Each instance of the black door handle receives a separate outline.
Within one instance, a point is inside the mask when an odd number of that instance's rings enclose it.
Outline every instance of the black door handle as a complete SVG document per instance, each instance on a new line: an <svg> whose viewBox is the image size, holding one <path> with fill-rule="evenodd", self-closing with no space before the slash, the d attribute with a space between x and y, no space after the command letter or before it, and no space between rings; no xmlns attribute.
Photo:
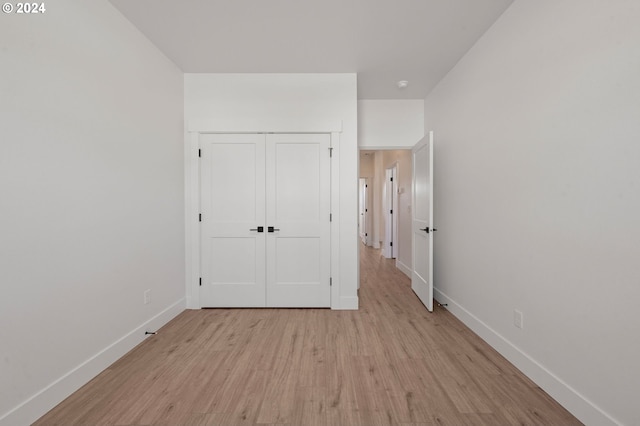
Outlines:
<svg viewBox="0 0 640 426"><path fill-rule="evenodd" d="M260 233L264 232L264 228L263 226L259 226L256 228L250 229L250 231L258 231L256 232Z"/></svg>
<svg viewBox="0 0 640 426"><path fill-rule="evenodd" d="M272 233L272 232L276 231L280 231L280 229L278 228L274 228L273 226L269 226L268 228L268 232Z"/></svg>
<svg viewBox="0 0 640 426"><path fill-rule="evenodd" d="M427 233L431 232L429 231L429 227L427 227L423 229L419 229L422 231L425 231Z"/></svg>

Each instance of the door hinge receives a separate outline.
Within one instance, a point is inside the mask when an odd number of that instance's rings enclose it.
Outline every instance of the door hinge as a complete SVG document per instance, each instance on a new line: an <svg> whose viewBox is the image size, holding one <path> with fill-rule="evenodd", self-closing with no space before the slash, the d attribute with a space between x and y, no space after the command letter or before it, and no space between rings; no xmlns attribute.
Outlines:
<svg viewBox="0 0 640 426"><path fill-rule="evenodd" d="M390 242L390 246L392 247L393 246L393 242Z"/></svg>
<svg viewBox="0 0 640 426"><path fill-rule="evenodd" d="M366 234L365 232L365 237L368 236L367 232Z"/></svg>
<svg viewBox="0 0 640 426"><path fill-rule="evenodd" d="M332 222L332 215L330 212L330 222Z"/></svg>
<svg viewBox="0 0 640 426"><path fill-rule="evenodd" d="M390 181L393 182L393 177L392 178L391 176Z"/></svg>
<svg viewBox="0 0 640 426"><path fill-rule="evenodd" d="M365 209L365 212L368 212L368 209Z"/></svg>
<svg viewBox="0 0 640 426"><path fill-rule="evenodd" d="M202 215L200 212L199 217L199 222L202 222Z"/></svg>
<svg viewBox="0 0 640 426"><path fill-rule="evenodd" d="M198 157L201 157L201 149L198 149Z"/></svg>
<svg viewBox="0 0 640 426"><path fill-rule="evenodd" d="M368 185L366 183L365 188L368 188Z"/></svg>
<svg viewBox="0 0 640 426"><path fill-rule="evenodd" d="M331 276L329 282L330 280L330 286L332 286L332 278Z"/></svg>
<svg viewBox="0 0 640 426"><path fill-rule="evenodd" d="M390 214L393 214L393 210L390 210Z"/></svg>
<svg viewBox="0 0 640 426"><path fill-rule="evenodd" d="M328 148L329 150L330 157L332 157L332 152L333 148L331 147Z"/></svg>
<svg viewBox="0 0 640 426"><path fill-rule="evenodd" d="M199 286L202 286L202 279L200 276L199 281Z"/></svg>

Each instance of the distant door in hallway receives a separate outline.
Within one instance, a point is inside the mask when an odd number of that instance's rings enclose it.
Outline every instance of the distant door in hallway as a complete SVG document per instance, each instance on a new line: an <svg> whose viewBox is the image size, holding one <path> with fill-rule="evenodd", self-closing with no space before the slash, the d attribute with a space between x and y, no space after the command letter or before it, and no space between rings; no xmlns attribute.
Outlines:
<svg viewBox="0 0 640 426"><path fill-rule="evenodd" d="M397 164L385 171L385 201L386 205L385 220L385 244L383 252L383 255L388 258L396 258L398 250L398 211L397 196Z"/></svg>
<svg viewBox="0 0 640 426"><path fill-rule="evenodd" d="M237 134L223 135L201 135L201 276L201 306L206 307L330 307L330 182L329 135L320 134L288 135Z"/></svg>
<svg viewBox="0 0 640 426"><path fill-rule="evenodd" d="M433 224L433 131L428 136L424 138L412 149L413 165L413 182L412 189L413 197L412 230L412 289L429 311L433 311L433 234L435 230Z"/></svg>
<svg viewBox="0 0 640 426"><path fill-rule="evenodd" d="M368 201L368 182L367 178L359 178L359 221L358 225L360 238L363 244L368 245Z"/></svg>

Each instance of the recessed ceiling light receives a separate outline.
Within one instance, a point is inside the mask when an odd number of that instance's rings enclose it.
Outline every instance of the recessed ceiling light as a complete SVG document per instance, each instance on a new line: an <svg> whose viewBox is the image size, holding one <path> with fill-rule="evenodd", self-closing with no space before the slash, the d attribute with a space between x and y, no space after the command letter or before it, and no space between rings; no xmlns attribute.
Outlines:
<svg viewBox="0 0 640 426"><path fill-rule="evenodd" d="M407 87L409 82L405 80L402 80L397 82L397 85L399 89L403 89Z"/></svg>

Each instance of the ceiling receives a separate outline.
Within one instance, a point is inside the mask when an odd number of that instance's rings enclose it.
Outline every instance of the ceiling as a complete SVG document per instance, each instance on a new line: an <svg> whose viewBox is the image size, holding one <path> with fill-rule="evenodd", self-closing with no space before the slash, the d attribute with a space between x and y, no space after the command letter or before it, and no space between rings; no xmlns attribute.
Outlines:
<svg viewBox="0 0 640 426"><path fill-rule="evenodd" d="M112 4L180 68L187 73L358 73L358 99L423 99L514 0L180 0L110 0ZM400 80L409 80L409 86L401 91L396 84Z"/></svg>

